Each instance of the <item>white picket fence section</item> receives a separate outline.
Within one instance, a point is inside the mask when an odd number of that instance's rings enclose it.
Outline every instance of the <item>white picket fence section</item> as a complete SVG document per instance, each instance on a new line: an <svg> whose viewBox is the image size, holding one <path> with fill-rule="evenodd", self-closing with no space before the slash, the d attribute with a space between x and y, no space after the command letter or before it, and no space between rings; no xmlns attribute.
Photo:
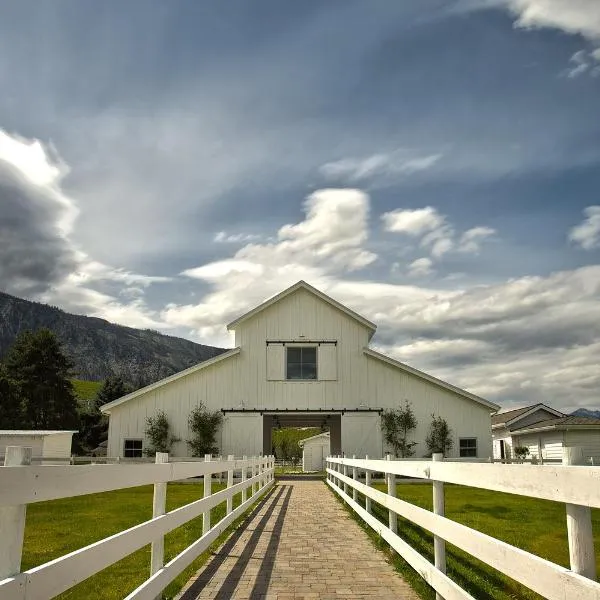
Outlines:
<svg viewBox="0 0 600 600"><path fill-rule="evenodd" d="M600 600L600 584L596 582L596 568L590 507L600 508L600 467L581 466L582 458L574 448L566 450L562 465L497 464L444 461L440 453L431 460L381 460L334 457L327 457L327 484L371 527L435 589L437 598L448 600L473 600L472 596L446 575L445 542L449 542L548 599L555 600ZM571 570L444 517L444 483L449 483L561 502L566 503L566 516L571 564ZM423 509L396 497L396 475L432 481L434 512ZM435 564L431 563L408 544L398 534L398 514L433 533ZM387 480L387 494L370 486L373 473L383 473ZM372 514L372 501L388 509L388 524L383 523ZM365 496L365 506L358 502L358 494ZM365 472L365 483L359 480L360 472Z"/></svg>
<svg viewBox="0 0 600 600"><path fill-rule="evenodd" d="M169 462L168 454L157 454L155 464L139 464L31 466L31 448L8 447L4 463L0 471L0 599L5 600L46 600L54 597L148 544L152 544L150 577L128 596L127 600L140 599L154 600L168 584L209 547L226 528L274 484L274 457L270 456L236 459L232 456L218 461L207 455L203 462ZM134 487L154 483L153 514L152 519L34 568L20 572L26 505L30 503ZM164 537L166 533L203 514L203 535L169 562L164 565ZM203 498L165 514L167 482L203 476ZM226 501L226 516L213 526L210 521L210 510ZM212 494L212 479L223 472L227 472L227 488ZM240 493L242 497L241 504L233 510L233 496ZM236 472L241 481L233 483Z"/></svg>

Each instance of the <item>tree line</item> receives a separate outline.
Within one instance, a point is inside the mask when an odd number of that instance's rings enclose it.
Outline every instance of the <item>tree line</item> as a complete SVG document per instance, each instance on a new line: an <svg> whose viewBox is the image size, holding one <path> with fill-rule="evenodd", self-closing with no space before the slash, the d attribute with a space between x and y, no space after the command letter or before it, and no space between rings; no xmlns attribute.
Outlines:
<svg viewBox="0 0 600 600"><path fill-rule="evenodd" d="M89 453L108 437L108 418L100 412L99 407L134 390L120 376L107 377L92 402L78 402L71 379L73 375L73 362L64 352L60 343L51 330L43 328L34 332L26 330L17 336L0 364L0 429L65 430L75 430L79 432L74 438L74 452L79 453Z"/></svg>

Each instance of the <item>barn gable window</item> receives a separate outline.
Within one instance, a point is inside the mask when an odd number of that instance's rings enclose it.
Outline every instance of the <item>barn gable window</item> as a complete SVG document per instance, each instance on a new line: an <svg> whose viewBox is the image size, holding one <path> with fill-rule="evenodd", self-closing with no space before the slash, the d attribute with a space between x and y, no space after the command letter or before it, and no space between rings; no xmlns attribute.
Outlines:
<svg viewBox="0 0 600 600"><path fill-rule="evenodd" d="M301 346L297 347L291 346L286 348L286 380L317 380L317 346Z"/></svg>
<svg viewBox="0 0 600 600"><path fill-rule="evenodd" d="M477 438L459 438L459 457L477 457Z"/></svg>
<svg viewBox="0 0 600 600"><path fill-rule="evenodd" d="M142 447L143 443L141 439L125 439L124 442L124 454L123 454L125 458L137 458L142 457Z"/></svg>

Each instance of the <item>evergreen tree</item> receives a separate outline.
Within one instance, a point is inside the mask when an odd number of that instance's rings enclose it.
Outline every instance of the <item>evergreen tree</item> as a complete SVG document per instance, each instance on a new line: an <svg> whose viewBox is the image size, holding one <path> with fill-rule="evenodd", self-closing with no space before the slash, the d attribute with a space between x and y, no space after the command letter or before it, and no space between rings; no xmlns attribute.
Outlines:
<svg viewBox="0 0 600 600"><path fill-rule="evenodd" d="M96 408L128 394L131 390L121 376L114 375L107 378L98 392L96 398Z"/></svg>
<svg viewBox="0 0 600 600"><path fill-rule="evenodd" d="M4 365L0 362L0 429L16 429L22 426L22 409L14 383L9 377Z"/></svg>
<svg viewBox="0 0 600 600"><path fill-rule="evenodd" d="M72 384L69 378L72 363L62 351L60 344L53 333L47 329L41 329L34 333L27 331L19 334L6 356L5 361L6 372L22 405L21 427L35 429L76 429L78 425L77 404Z"/></svg>

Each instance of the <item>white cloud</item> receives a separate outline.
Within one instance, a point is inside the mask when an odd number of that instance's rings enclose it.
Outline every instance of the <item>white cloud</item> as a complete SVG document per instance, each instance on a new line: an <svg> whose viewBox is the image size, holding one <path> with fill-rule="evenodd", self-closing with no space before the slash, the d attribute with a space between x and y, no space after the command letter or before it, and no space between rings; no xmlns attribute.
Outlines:
<svg viewBox="0 0 600 600"><path fill-rule="evenodd" d="M589 52L585 50L581 50L573 54L569 61L574 65L568 69L566 69L565 74L568 78L575 78L587 72L589 72L593 77L600 75L600 48L596 49L596 50Z"/></svg>
<svg viewBox="0 0 600 600"><path fill-rule="evenodd" d="M568 236L570 241L584 249L589 250L600 247L600 206L589 206L583 211L586 218L583 222L571 229Z"/></svg>
<svg viewBox="0 0 600 600"><path fill-rule="evenodd" d="M496 231L492 228L483 226L479 226L470 229L463 233L460 239L457 249L458 252L477 254L480 250L480 246L483 241L496 233Z"/></svg>
<svg viewBox="0 0 600 600"><path fill-rule="evenodd" d="M418 156L413 155L405 150L397 150L390 153L380 153L358 158L347 158L326 163L320 167L319 171L327 179L352 183L378 178L389 180L402 176L408 175L431 168L442 158L441 153Z"/></svg>
<svg viewBox="0 0 600 600"><path fill-rule="evenodd" d="M143 288L153 283L169 281L167 277L142 275L123 268L115 268L92 259L73 242L71 238L79 211L75 200L62 190L62 180L69 170L54 148L39 141L8 134L0 129L0 272L3 289L9 293L23 295L53 304L60 304L63 309L142 327L159 325L138 294L134 294L134 299L125 303L96 289L97 283L110 282Z"/></svg>
<svg viewBox="0 0 600 600"><path fill-rule="evenodd" d="M242 233L234 234L228 234L224 231L220 231L215 234L213 241L220 243L243 243L260 240L261 236L257 234L246 234Z"/></svg>
<svg viewBox="0 0 600 600"><path fill-rule="evenodd" d="M481 226L475 227L464 232L457 241L454 227L448 223L447 218L432 207L426 207L421 209L398 209L383 214L381 218L383 222L385 231L404 234L413 237L420 237L420 247L428 249L433 258L438 259L451 251L476 254L480 251L481 243L487 238L494 234L495 230L489 227Z"/></svg>
<svg viewBox="0 0 600 600"><path fill-rule="evenodd" d="M428 258L424 257L414 260L408 267L408 275L413 277L417 277L426 276L432 274L434 271L432 267L434 262Z"/></svg>
<svg viewBox="0 0 600 600"><path fill-rule="evenodd" d="M381 216L386 231L400 233L404 233L411 236L418 236L439 228L444 224L445 219L434 207L427 207L420 209L397 209L393 211L385 213Z"/></svg>
<svg viewBox="0 0 600 600"><path fill-rule="evenodd" d="M515 26L526 28L556 28L572 34L579 34L591 40L600 39L600 3L596 0L501 0L517 18Z"/></svg>

